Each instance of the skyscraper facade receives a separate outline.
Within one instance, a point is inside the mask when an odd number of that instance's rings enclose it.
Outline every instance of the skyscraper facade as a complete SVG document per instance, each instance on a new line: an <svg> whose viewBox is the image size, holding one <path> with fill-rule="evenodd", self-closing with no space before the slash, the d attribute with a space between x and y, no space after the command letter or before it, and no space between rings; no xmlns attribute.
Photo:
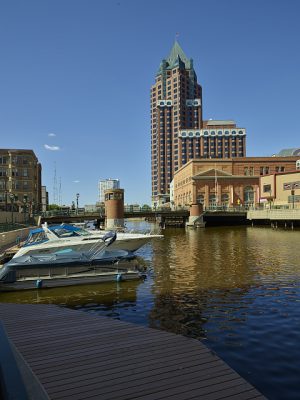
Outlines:
<svg viewBox="0 0 300 400"><path fill-rule="evenodd" d="M202 89L197 80L197 76L193 67L193 60L187 58L176 40L168 57L162 60L157 73L155 83L151 89L151 157L152 179L152 202L153 206L159 206L169 201L170 186L175 172L183 165L192 159L207 158L221 158L244 157L246 145L245 140L246 133L244 128L237 128L235 122L224 120L220 121L214 120L204 121L202 115Z"/></svg>

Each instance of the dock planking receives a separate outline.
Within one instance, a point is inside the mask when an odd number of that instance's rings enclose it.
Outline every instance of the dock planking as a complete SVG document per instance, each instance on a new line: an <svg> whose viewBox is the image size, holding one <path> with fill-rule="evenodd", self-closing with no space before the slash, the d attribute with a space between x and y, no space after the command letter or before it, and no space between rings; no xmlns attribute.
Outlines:
<svg viewBox="0 0 300 400"><path fill-rule="evenodd" d="M205 346L197 340L166 332L69 309L53 305L7 304L1 303L0 308L0 316L10 340L17 352L38 380L49 399L57 400L64 399L79 400L83 399L124 400L138 399L149 400L176 400L201 399L206 400L229 399L265 399L262 395Z"/></svg>

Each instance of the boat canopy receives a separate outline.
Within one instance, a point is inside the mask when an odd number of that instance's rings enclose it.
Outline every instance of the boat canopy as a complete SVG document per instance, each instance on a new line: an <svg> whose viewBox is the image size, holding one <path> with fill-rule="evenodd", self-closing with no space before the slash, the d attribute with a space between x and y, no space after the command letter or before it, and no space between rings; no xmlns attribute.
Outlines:
<svg viewBox="0 0 300 400"><path fill-rule="evenodd" d="M52 231L55 230L63 228L69 231L76 231L81 230L81 228L76 226L65 224L61 224L59 225L52 225L48 226L48 229Z"/></svg>
<svg viewBox="0 0 300 400"><path fill-rule="evenodd" d="M35 228L37 229L30 230L29 234L34 234L39 233L45 231L41 228Z"/></svg>
<svg viewBox="0 0 300 400"><path fill-rule="evenodd" d="M29 235L23 247L25 247L42 243L48 241L49 239L46 234L44 230L41 228L35 228L37 229L30 230Z"/></svg>
<svg viewBox="0 0 300 400"><path fill-rule="evenodd" d="M60 225L56 225L48 226L48 229L60 238L72 237L75 236L90 236L91 234L90 232L80 227L75 226L66 224L62 224Z"/></svg>

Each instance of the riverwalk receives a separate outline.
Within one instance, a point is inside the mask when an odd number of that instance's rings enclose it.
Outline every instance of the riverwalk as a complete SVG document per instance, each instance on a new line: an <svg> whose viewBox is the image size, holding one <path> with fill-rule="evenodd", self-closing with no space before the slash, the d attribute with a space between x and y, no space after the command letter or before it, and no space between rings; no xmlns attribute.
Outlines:
<svg viewBox="0 0 300 400"><path fill-rule="evenodd" d="M244 400L249 399L264 399L262 395L205 346L197 340L166 332L73 310L52 305L10 304L0 303L0 316L17 362L25 387L29 394L28 399L68 399L77 400L81 399L122 400L136 399L151 400L176 400L199 399L205 400L228 399ZM0 354L0 367L3 372L3 360Z"/></svg>

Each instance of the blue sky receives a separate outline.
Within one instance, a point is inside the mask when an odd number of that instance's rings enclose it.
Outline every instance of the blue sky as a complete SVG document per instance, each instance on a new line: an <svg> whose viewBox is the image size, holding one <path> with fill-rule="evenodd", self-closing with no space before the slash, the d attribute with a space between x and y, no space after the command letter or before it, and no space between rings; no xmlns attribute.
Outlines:
<svg viewBox="0 0 300 400"><path fill-rule="evenodd" d="M150 203L151 191L150 156L150 89L161 59L168 55L177 32L179 42L188 57L192 57L199 82L203 89L204 119L234 119L239 126L247 128L247 156L271 155L283 148L300 146L299 122L300 62L300 0L212 0L206 1L158 0L0 0L0 148L33 148L43 168L42 181L47 187L52 202L54 170L56 164L57 180L61 180L63 204L70 204L80 192L79 205L96 203L97 197L97 182L104 178L119 178L125 191L125 203Z"/></svg>

